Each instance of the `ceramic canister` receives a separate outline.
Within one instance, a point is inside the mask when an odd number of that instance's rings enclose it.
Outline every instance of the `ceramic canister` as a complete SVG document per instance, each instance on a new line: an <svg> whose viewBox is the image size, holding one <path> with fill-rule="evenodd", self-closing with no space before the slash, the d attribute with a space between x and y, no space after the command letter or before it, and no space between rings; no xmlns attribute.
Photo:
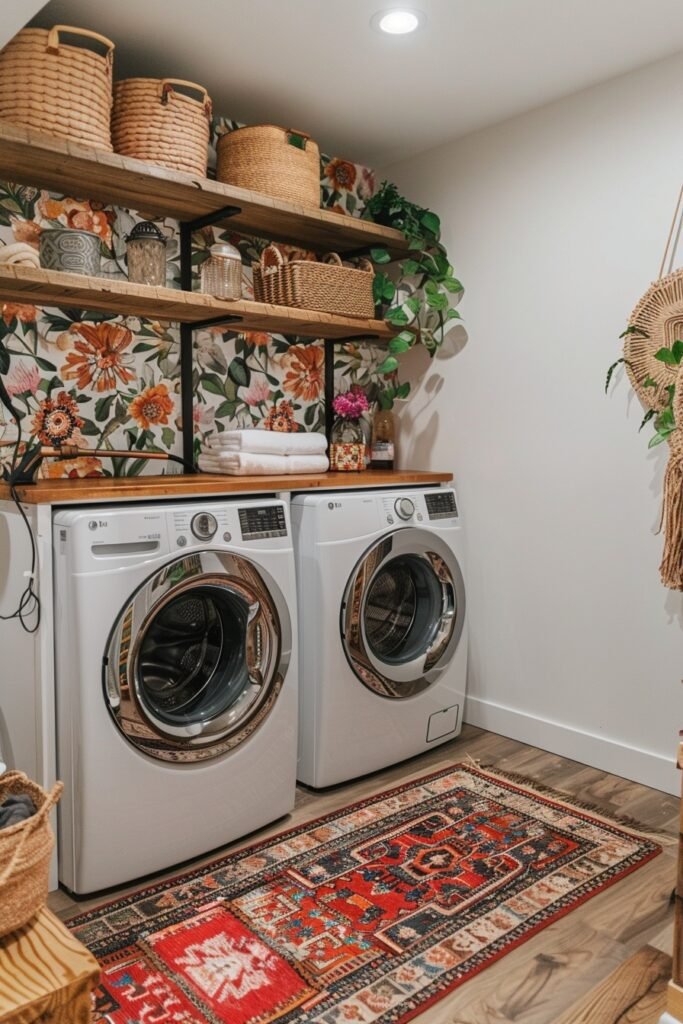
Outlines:
<svg viewBox="0 0 683 1024"><path fill-rule="evenodd" d="M48 269L95 276L100 275L100 239L97 234L82 230L57 228L43 230L40 236L39 244L40 262L41 266Z"/></svg>

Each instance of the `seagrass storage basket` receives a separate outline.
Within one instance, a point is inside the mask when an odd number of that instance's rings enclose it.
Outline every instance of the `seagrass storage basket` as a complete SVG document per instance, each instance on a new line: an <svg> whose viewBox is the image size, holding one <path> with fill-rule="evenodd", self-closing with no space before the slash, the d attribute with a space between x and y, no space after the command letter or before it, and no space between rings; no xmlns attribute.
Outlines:
<svg viewBox="0 0 683 1024"><path fill-rule="evenodd" d="M22 29L0 52L0 118L46 134L62 137L96 148L112 151L110 126L112 99L113 42L100 34L72 26L56 25L50 29L32 28Z"/></svg>
<svg viewBox="0 0 683 1024"><path fill-rule="evenodd" d="M54 836L49 820L49 813L60 797L63 787L62 782L57 782L49 793L32 781L23 772L9 771L0 776L0 804L9 796L24 794L31 798L36 807L36 813L28 819L0 830L0 937L21 927L38 913L47 900L49 867L54 843Z"/></svg>
<svg viewBox="0 0 683 1024"><path fill-rule="evenodd" d="M307 133L272 125L255 125L240 128L222 135L217 141L217 180L231 185L245 188L296 204L320 208L320 149Z"/></svg>
<svg viewBox="0 0 683 1024"><path fill-rule="evenodd" d="M362 258L359 269L344 266L339 256L331 252L318 261L293 258L288 261L276 246L270 245L263 250L260 262L252 264L255 301L368 319L374 316L373 286L374 272L371 262Z"/></svg>
<svg viewBox="0 0 683 1024"><path fill-rule="evenodd" d="M211 101L204 87L195 83L177 79L130 78L116 82L114 88L114 106L112 118L112 140L116 152L177 170L206 177L211 116Z"/></svg>

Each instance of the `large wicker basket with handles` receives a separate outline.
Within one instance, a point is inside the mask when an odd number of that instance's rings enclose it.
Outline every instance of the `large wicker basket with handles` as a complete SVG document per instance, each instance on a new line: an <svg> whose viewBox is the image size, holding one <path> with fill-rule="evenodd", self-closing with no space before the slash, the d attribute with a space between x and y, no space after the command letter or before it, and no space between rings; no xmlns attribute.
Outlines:
<svg viewBox="0 0 683 1024"><path fill-rule="evenodd" d="M179 79L130 78L115 83L112 122L112 136L115 152L171 168L206 177L209 139L212 107L210 98L203 86Z"/></svg>
<svg viewBox="0 0 683 1024"><path fill-rule="evenodd" d="M54 836L49 820L49 813L60 797L63 787L62 782L56 782L49 794L20 771L9 771L0 776L0 804L10 795L28 795L36 806L36 813L28 819L0 830L0 937L21 927L37 914L47 900L49 867L54 843Z"/></svg>
<svg viewBox="0 0 683 1024"><path fill-rule="evenodd" d="M72 26L56 25L50 29L32 28L22 29L0 52L0 118L46 134L59 136L96 148L112 151L110 126L112 99L113 42L98 33Z"/></svg>
<svg viewBox="0 0 683 1024"><path fill-rule="evenodd" d="M336 253L328 253L321 261L300 259L286 259L276 245L270 245L263 250L260 262L252 264L255 301L263 302L341 315L370 319L374 314L373 284L374 270L369 260L361 259L359 268L345 267Z"/></svg>
<svg viewBox="0 0 683 1024"><path fill-rule="evenodd" d="M272 125L252 125L227 132L218 139L216 177L221 182L262 193L288 202L309 206L320 207L320 155L318 146L307 133Z"/></svg>

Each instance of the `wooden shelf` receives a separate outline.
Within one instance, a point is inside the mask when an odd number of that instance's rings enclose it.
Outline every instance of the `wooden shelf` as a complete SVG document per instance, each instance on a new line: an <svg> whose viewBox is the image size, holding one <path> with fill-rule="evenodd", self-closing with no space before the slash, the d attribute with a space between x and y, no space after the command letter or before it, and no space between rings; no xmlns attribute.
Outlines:
<svg viewBox="0 0 683 1024"><path fill-rule="evenodd" d="M146 215L165 216L184 221L196 219L231 205L240 207L240 214L216 222L239 233L295 244L320 252L333 251L347 253L370 247L386 247L394 257L406 256L409 246L400 232L353 217L276 200L262 194L217 182L31 131L2 120L0 124L0 179L23 184L36 185L78 198L91 199L132 209Z"/></svg>
<svg viewBox="0 0 683 1024"><path fill-rule="evenodd" d="M21 501L30 504L81 504L199 497L317 489L354 489L436 485L451 482L453 474L405 470L401 471L367 470L359 473L331 472L323 474L310 474L275 476L233 476L199 473L195 475L175 474L160 476L42 480L32 485L20 485L16 489ZM8 485L0 482L0 500L10 500Z"/></svg>
<svg viewBox="0 0 683 1024"><path fill-rule="evenodd" d="M194 324L224 315L240 317L239 321L226 325L225 330L249 330L313 338L370 338L387 342L397 331L382 320L365 320L242 300L231 302L217 299L202 293L134 284L122 279L95 277L14 265L0 267L0 303L6 302L75 308Z"/></svg>

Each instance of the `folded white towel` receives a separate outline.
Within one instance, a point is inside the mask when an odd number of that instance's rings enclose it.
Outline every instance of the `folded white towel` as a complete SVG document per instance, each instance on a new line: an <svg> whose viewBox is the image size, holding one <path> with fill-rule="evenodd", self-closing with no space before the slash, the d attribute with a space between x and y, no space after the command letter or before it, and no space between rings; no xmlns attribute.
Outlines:
<svg viewBox="0 0 683 1024"><path fill-rule="evenodd" d="M325 434L314 432L287 433L254 428L244 429L226 431L212 434L208 442L209 449L219 451L240 451L258 454L287 455L308 455L325 454L327 446Z"/></svg>
<svg viewBox="0 0 683 1024"><path fill-rule="evenodd" d="M245 452L209 453L205 448L198 460L199 469L209 473L223 473L233 475L281 475L303 473L325 473L329 468L329 461L326 455L273 455Z"/></svg>

